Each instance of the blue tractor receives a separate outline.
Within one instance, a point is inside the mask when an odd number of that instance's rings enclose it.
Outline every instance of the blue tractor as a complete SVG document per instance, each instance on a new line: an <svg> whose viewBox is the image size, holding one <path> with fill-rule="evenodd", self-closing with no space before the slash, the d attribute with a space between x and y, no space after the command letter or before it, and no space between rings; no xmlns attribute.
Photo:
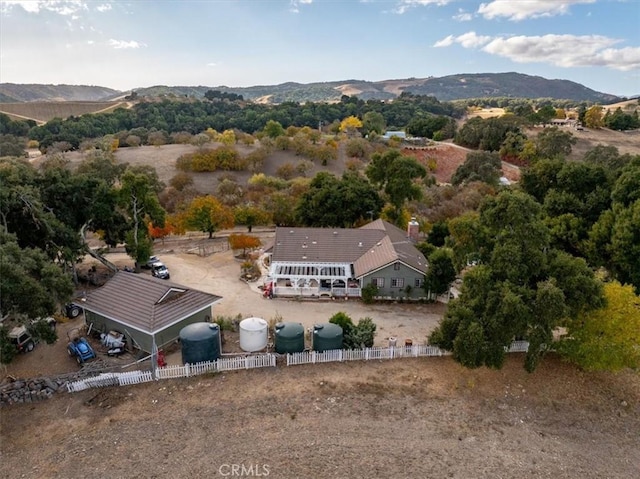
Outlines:
<svg viewBox="0 0 640 479"><path fill-rule="evenodd" d="M96 357L96 354L93 349L88 342L85 337L79 337L81 338L76 338L69 342L67 348L69 356L75 357L78 364L82 365L87 361Z"/></svg>

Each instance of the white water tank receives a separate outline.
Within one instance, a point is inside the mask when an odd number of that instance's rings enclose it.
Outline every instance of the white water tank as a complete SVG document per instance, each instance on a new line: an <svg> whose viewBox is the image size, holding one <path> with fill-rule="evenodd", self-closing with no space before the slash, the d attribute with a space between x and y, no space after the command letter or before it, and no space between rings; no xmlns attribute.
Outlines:
<svg viewBox="0 0 640 479"><path fill-rule="evenodd" d="M240 346L243 351L250 352L259 351L267 347L268 339L268 324L266 320L256 317L252 317L244 319L240 322L239 326Z"/></svg>

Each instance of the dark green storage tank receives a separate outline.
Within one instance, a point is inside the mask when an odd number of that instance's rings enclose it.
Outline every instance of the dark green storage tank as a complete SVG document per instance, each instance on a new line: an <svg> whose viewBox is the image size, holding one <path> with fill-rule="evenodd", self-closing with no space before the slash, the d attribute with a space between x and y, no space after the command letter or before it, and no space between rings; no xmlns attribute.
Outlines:
<svg viewBox="0 0 640 479"><path fill-rule="evenodd" d="M305 344L304 339L304 329L303 325L299 323L289 322L283 323L281 322L276 324L275 329L275 351L280 354L299 352L304 351Z"/></svg>
<svg viewBox="0 0 640 479"><path fill-rule="evenodd" d="M318 324L314 326L313 335L313 350L319 352L336 349L342 349L343 341L343 331L341 327L332 323L326 323L322 324Z"/></svg>
<svg viewBox="0 0 640 479"><path fill-rule="evenodd" d="M221 357L221 339L219 325L214 323L198 322L189 325L181 329L179 335L182 346L182 360L183 364L193 364L208 361L215 361Z"/></svg>

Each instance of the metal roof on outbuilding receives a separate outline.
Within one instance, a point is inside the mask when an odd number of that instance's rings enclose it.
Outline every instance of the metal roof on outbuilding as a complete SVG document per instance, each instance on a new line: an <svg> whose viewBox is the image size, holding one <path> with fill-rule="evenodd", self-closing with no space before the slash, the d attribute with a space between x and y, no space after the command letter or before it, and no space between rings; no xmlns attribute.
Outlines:
<svg viewBox="0 0 640 479"><path fill-rule="evenodd" d="M103 287L89 293L82 305L85 309L141 331L152 334L156 333L220 301L222 297L146 275L127 272L117 272Z"/></svg>

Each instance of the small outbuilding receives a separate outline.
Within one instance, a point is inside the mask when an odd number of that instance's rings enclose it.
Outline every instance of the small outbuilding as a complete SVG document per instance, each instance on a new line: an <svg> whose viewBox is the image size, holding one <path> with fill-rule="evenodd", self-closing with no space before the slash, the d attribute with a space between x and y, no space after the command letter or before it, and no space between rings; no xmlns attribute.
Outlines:
<svg viewBox="0 0 640 479"><path fill-rule="evenodd" d="M213 305L221 300L221 297L143 274L127 272L117 272L105 285L87 295L86 300L80 303L84 309L86 322L94 331L105 332L116 330L124 334L128 343L148 353L152 353L154 342L159 349L178 339L181 329L194 322L211 322Z"/></svg>

